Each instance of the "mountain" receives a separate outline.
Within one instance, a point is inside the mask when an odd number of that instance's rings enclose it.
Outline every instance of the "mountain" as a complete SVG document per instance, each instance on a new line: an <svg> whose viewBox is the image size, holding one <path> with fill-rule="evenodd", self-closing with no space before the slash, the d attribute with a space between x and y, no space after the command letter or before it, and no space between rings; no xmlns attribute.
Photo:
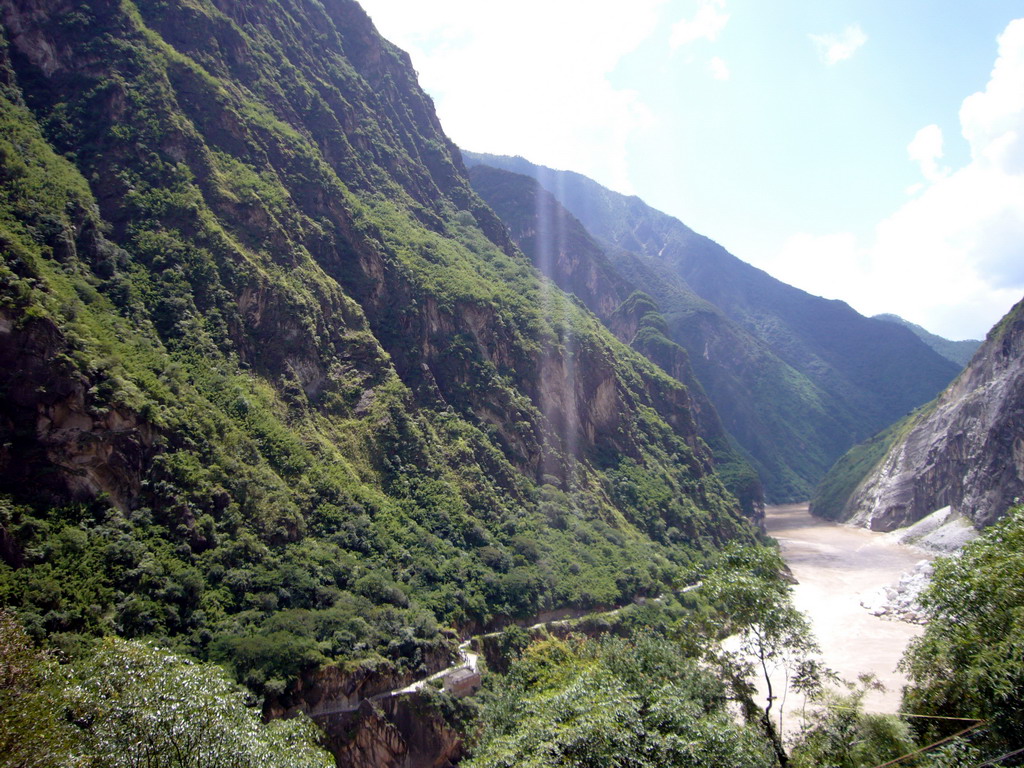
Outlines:
<svg viewBox="0 0 1024 768"><path fill-rule="evenodd" d="M954 518L967 518L976 528L986 527L1005 514L1024 494L1024 332L1024 302L1020 302L993 328L964 371L935 401L877 437L867 446L859 446L843 458L824 480L811 506L814 514L849 521L880 531L908 525L948 506Z"/></svg>
<svg viewBox="0 0 1024 768"><path fill-rule="evenodd" d="M877 319L898 324L908 328L931 348L947 359L963 367L967 365L982 342L978 340L962 340L958 341L950 340L932 333L921 326L910 322L894 314L880 314L873 317Z"/></svg>
<svg viewBox="0 0 1024 768"><path fill-rule="evenodd" d="M619 339L636 349L688 389L699 435L712 449L718 471L750 517L759 518L763 513L763 491L757 475L732 442L696 376L686 351L666 336L668 330L665 318L656 302L621 275L604 251L578 220L532 178L478 164L470 169L470 178L474 187L508 226L511 237L543 276L579 299L612 330Z"/></svg>
<svg viewBox="0 0 1024 768"><path fill-rule="evenodd" d="M578 174L545 168L521 159L463 152L478 192L500 214L520 246L551 222L562 220L546 197L512 199L521 182L500 181L475 169L483 165L532 178L561 206L565 207L590 236L589 253L600 250L602 257L588 257L601 266L602 286L611 270L655 300L666 322L666 337L688 351L694 372L730 434L761 476L769 501L804 500L836 459L852 446L931 398L956 375L957 367L926 346L907 329L859 315L845 303L818 298L783 283L740 260L671 217L654 210L635 197L619 195ZM574 247L583 241L578 235L553 232L561 247Z"/></svg>
<svg viewBox="0 0 1024 768"><path fill-rule="evenodd" d="M99 634L151 638L197 658L219 661L265 699L268 715L358 701L449 665L460 636L557 609L592 609L662 592L727 541L755 542L756 530L715 471L715 458L701 434L697 394L614 336L588 309L539 276L471 185L457 150L445 135L406 55L385 41L353 0L306 2L0 0L0 596L32 635L73 653Z"/></svg>

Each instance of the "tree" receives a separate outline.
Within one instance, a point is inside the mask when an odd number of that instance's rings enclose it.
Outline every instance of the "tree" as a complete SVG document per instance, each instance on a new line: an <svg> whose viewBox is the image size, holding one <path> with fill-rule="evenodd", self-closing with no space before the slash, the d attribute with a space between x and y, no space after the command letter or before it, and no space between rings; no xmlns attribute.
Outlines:
<svg viewBox="0 0 1024 768"><path fill-rule="evenodd" d="M757 728L736 723L726 707L723 684L694 658L687 657L676 643L653 634L643 633L633 639L608 638L570 643L548 639L529 646L511 669L485 712L483 733L466 768L535 768L628 766L632 768L688 768L692 766L730 766L734 768L767 768L773 764L771 749Z"/></svg>
<svg viewBox="0 0 1024 768"><path fill-rule="evenodd" d="M276 720L263 725L258 709L250 706L249 693L228 679L219 667L195 662L170 652L141 643L111 638L103 640L97 652L79 666L77 719L89 725L82 731L86 751L106 768L244 768L270 766L294 768L333 768L331 757L316 745L316 728L309 719Z"/></svg>
<svg viewBox="0 0 1024 768"><path fill-rule="evenodd" d="M785 566L777 551L769 548L729 545L721 553L705 576L700 590L704 599L713 607L713 613L702 617L703 626L697 630L700 635L711 638L737 637L736 650L727 651L717 642L708 648L708 654L729 678L746 709L748 720L754 717L752 698L754 691L753 681L759 677L765 682L766 703L758 718L774 746L778 763L785 767L789 761L771 713L777 699L772 678L780 669L795 689L810 692L817 690L826 671L813 657L819 650L806 617L792 605L788 585L782 577Z"/></svg>
<svg viewBox="0 0 1024 768"><path fill-rule="evenodd" d="M220 667L199 663L142 643L110 638L101 641L97 650L74 665L62 667L51 654L35 648L15 617L0 609L0 768L227 768L333 768L333 759L317 745L318 731L309 719L276 720L263 725L258 709L250 705L251 694L226 677Z"/></svg>
<svg viewBox="0 0 1024 768"><path fill-rule="evenodd" d="M989 747L1010 749L1020 747L1020 736L1024 731L1024 551L1024 507L1018 507L963 549L960 557L937 560L931 585L922 596L922 603L930 618L923 635L911 643L900 665L913 682L904 693L904 709L915 713L988 720ZM944 736L964 725L955 721L923 721L922 735L930 739Z"/></svg>
<svg viewBox="0 0 1024 768"><path fill-rule="evenodd" d="M33 647L28 635L12 615L0 608L0 768L45 768L74 765L71 755L75 736L72 726L63 716L65 678L53 657Z"/></svg>
<svg viewBox="0 0 1024 768"><path fill-rule="evenodd" d="M858 685L847 682L846 692L834 690L823 691L816 699L816 706L792 751L792 764L794 768L871 768L912 752L916 749L907 724L895 716L864 713L862 703L867 690L883 688L871 675L862 675Z"/></svg>

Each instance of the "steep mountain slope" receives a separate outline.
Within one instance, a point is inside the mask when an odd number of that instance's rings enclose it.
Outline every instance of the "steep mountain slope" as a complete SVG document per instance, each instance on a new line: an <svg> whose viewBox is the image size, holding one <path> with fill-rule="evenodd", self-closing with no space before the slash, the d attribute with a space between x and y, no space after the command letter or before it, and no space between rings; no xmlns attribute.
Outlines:
<svg viewBox="0 0 1024 768"><path fill-rule="evenodd" d="M811 507L816 514L847 520L878 530L890 530L912 523L948 505L955 515L967 517L978 529L999 519L1024 493L1024 301L1015 306L990 333L963 373L930 405L874 440L882 450L855 449L861 460L848 455L829 474Z"/></svg>
<svg viewBox="0 0 1024 768"><path fill-rule="evenodd" d="M894 314L878 314L873 318L898 324L908 328L923 341L942 356L962 367L968 364L976 351L981 344L981 340L966 340L954 341L931 333L921 326L910 322Z"/></svg>
<svg viewBox="0 0 1024 768"><path fill-rule="evenodd" d="M718 543L753 537L753 529L713 471L713 456L698 433L687 388L616 339L596 318L536 274L474 191L405 55L381 39L355 1L207 0L0 1L0 519L0 596L35 634L71 649L86 635L153 636L200 657L221 659L252 687L297 707L314 688L324 702L372 693L448 663L456 633L558 607L608 605L662 589Z"/></svg>
<svg viewBox="0 0 1024 768"><path fill-rule="evenodd" d="M470 166L487 165L533 177L578 219L601 247L616 272L656 299L667 321L669 337L688 350L696 373L728 429L763 476L767 497L779 501L806 498L826 470L846 449L931 397L955 375L956 367L928 348L905 329L863 317L843 303L817 298L784 284L733 257L717 245L636 199L618 195L577 174L554 171L514 158L463 153ZM492 186L481 194L502 211ZM512 221L512 232L524 231L524 224ZM512 215L530 214L522 205Z"/></svg>
<svg viewBox="0 0 1024 768"><path fill-rule="evenodd" d="M539 271L566 292L575 295L609 327L618 338L639 351L688 389L699 433L713 450L718 471L750 517L761 517L763 504L763 492L757 475L732 444L714 408L694 374L686 351L666 336L668 329L658 304L646 294L640 292L616 270L600 245L592 238L579 221L531 178L482 165L470 168L470 178L475 190L482 196L508 226L512 238Z"/></svg>

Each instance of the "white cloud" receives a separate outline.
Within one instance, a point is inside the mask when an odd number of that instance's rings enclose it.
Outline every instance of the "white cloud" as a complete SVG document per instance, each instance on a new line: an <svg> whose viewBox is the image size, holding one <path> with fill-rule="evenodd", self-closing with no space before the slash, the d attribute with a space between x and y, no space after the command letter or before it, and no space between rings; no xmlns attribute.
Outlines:
<svg viewBox="0 0 1024 768"><path fill-rule="evenodd" d="M636 0L627 4L612 0L521 0L515 3L483 3L478 0L363 0L363 5L383 35L410 53L423 86L432 95L445 130L459 145L472 150L524 155L539 163L577 170L623 192L631 191L626 161L626 145L654 119L636 92L615 87L608 78L622 59L657 31L660 11L668 0Z"/></svg>
<svg viewBox="0 0 1024 768"><path fill-rule="evenodd" d="M1005 172L1024 173L1024 143L1020 134L1024 127L1024 18L1010 23L999 39L999 55L985 91L973 94L962 103L960 117L964 136L970 144L973 159L977 162L987 161L1002 168Z"/></svg>
<svg viewBox="0 0 1024 768"><path fill-rule="evenodd" d="M907 148L911 158L920 164L925 181L919 186L920 192L877 226L873 242L861 245L850 233L816 236L804 233L790 237L770 268L777 277L828 297L845 297L862 313L895 312L936 332L950 337L981 336L1024 294L1024 18L1011 22L999 39L999 56L985 90L965 98L960 111L961 129L971 149L971 162L953 171L939 167L943 138L936 125L921 129Z"/></svg>
<svg viewBox="0 0 1024 768"><path fill-rule="evenodd" d="M948 175L950 169L938 166L944 154L943 147L943 137L941 129L938 125L933 124L919 130L907 148L910 159L919 165L923 177L928 181L934 182Z"/></svg>
<svg viewBox="0 0 1024 768"><path fill-rule="evenodd" d="M868 38L858 23L847 26L840 34L810 34L810 38L815 45L823 62L830 66L852 57L856 51L866 43Z"/></svg>
<svg viewBox="0 0 1024 768"><path fill-rule="evenodd" d="M711 59L708 66L711 75L714 79L721 80L729 80L731 76L731 72L727 63L720 57L715 56Z"/></svg>
<svg viewBox="0 0 1024 768"><path fill-rule="evenodd" d="M670 36L670 44L673 49L703 39L710 41L715 41L728 23L730 15L724 12L725 0L702 0L695 15L692 19L684 19L677 22L672 28Z"/></svg>

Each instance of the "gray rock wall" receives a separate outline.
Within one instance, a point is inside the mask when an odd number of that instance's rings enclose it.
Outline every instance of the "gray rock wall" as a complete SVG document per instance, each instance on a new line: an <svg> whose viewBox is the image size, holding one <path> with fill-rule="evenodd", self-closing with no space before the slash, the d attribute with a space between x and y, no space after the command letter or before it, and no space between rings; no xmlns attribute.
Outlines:
<svg viewBox="0 0 1024 768"><path fill-rule="evenodd" d="M940 396L933 412L910 430L904 439L896 443L881 464L862 482L847 503L843 517L871 529L886 531L911 524L939 509L950 505L954 513L968 517L978 529L994 522L1024 494L1024 302L1020 303L995 327L963 373Z"/></svg>

